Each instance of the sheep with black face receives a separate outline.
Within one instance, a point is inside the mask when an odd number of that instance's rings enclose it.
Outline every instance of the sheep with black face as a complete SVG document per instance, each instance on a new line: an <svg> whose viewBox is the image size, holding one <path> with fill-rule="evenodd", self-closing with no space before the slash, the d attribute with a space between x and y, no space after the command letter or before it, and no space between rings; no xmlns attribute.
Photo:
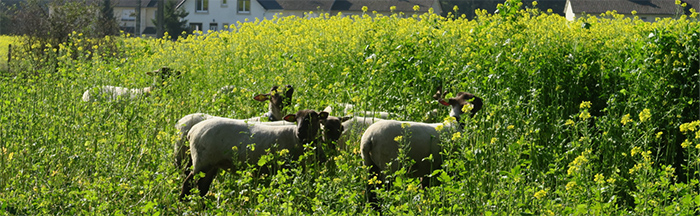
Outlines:
<svg viewBox="0 0 700 216"><path fill-rule="evenodd" d="M387 170L395 171L399 169L399 163L390 163L397 159L400 148L407 148L406 157L416 162L408 169L410 177L423 177L421 184L425 187L430 186L430 178L424 177L442 166L441 148L439 144L440 140L440 134L437 128L441 127L446 131L463 129L461 118L465 105L470 107L471 117L483 107L482 99L469 93L460 92L454 97L447 100L442 99L444 93L439 89L433 97L441 104L452 107L450 114L457 121L453 123L427 123L406 121L384 120L376 122L368 127L362 136L360 150L364 165L370 167L370 173L383 183L386 176L381 172ZM375 209L379 209L376 194L372 191L376 185L369 184L366 190L368 201L372 203ZM432 160L424 159L432 156Z"/></svg>
<svg viewBox="0 0 700 216"><path fill-rule="evenodd" d="M238 162L255 164L268 149L275 151L286 149L293 160L303 154L305 144L314 143L316 147L316 153L322 160L324 155L318 135L320 131L320 123L328 117L328 113L309 110L301 110L296 113L285 116L284 120L297 123L292 126L274 126L255 124L249 124L243 121L231 119L217 118L209 119L194 125L187 135L190 142L191 156L193 163L193 170L185 179L183 183L180 198L184 200L195 185L194 176L202 171L206 176L195 182L202 196L206 195L213 180L219 169L225 169L234 173ZM254 149L248 146L254 144Z"/></svg>
<svg viewBox="0 0 700 216"><path fill-rule="evenodd" d="M174 145L174 151L176 167L179 169L183 169L183 164L186 159L187 161L184 167L189 167L191 162L187 153L189 146L185 145L186 137L191 128L198 123L208 119L219 118L224 118L203 113L193 113L185 116L178 120L175 127L179 134L179 137L177 141ZM269 110L267 118L272 122L265 124L276 125L292 124L285 121L280 121L284 116L282 113L284 108L290 106L294 90L291 85L287 85L283 95L278 86L273 86L269 93L259 94L254 96L253 99L257 101L264 102L269 101ZM258 122L262 119L259 117L256 117L243 120L251 122Z"/></svg>

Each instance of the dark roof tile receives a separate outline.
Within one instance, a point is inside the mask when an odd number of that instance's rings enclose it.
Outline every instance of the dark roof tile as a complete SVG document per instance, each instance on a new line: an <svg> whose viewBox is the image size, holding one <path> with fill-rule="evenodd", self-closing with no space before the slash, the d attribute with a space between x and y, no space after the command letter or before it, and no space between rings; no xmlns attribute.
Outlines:
<svg viewBox="0 0 700 216"><path fill-rule="evenodd" d="M336 0L335 4L333 5L332 10L337 11L362 11L362 6L367 6L368 11L389 12L390 11L390 7L394 6L396 7L395 12L413 12L413 6L418 5L420 9L419 12L427 12L432 5L435 0Z"/></svg>
<svg viewBox="0 0 700 216"><path fill-rule="evenodd" d="M270 10L304 10L313 11L317 10L328 11L330 10L335 0L257 0L265 9Z"/></svg>
<svg viewBox="0 0 700 216"><path fill-rule="evenodd" d="M698 10L700 5L697 3L694 4L690 1L681 1L689 5L685 9L681 9L680 6L676 5L674 0L571 0L571 7L574 13L580 13L584 12L590 14L599 14L614 10L621 14L629 14L633 11L635 11L639 14L647 14L670 15L677 14L680 10L684 13L688 13L688 9L692 7Z"/></svg>

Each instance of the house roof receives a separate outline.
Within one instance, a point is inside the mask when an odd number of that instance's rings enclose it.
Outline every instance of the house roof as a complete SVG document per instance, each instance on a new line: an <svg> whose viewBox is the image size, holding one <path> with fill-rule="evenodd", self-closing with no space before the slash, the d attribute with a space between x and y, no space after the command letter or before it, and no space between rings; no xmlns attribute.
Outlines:
<svg viewBox="0 0 700 216"><path fill-rule="evenodd" d="M497 4L503 4L505 0L440 0L441 5L445 16L449 11L454 13L452 9L456 6L459 8L456 15L466 14L469 19L474 18L474 10L479 9L485 10L489 13L494 13L497 8ZM537 5L533 7L532 4L534 0L522 0L523 8L527 7L530 8L538 8L543 11L546 11L551 8L553 13L561 15L564 15L564 8L567 0L537 0ZM598 1L607 1L605 0L595 0Z"/></svg>
<svg viewBox="0 0 700 216"><path fill-rule="evenodd" d="M680 6L676 5L674 0L607 0L603 1L599 0L570 0L571 8L575 14L584 12L590 14L599 14L614 10L621 14L629 14L633 11L635 11L639 14L647 14L672 15L677 13ZM683 12L687 14L690 8L700 9L700 5L696 2L684 0L683 2L688 5Z"/></svg>
<svg viewBox="0 0 700 216"><path fill-rule="evenodd" d="M334 0L256 0L267 10L302 10L313 11L318 10L329 11L334 3Z"/></svg>
<svg viewBox="0 0 700 216"><path fill-rule="evenodd" d="M111 0L115 5L115 7L137 7L138 3L139 0ZM158 0L141 0L141 7L149 7L149 8L153 7L157 7L157 4Z"/></svg>
<svg viewBox="0 0 700 216"><path fill-rule="evenodd" d="M389 7L396 6L395 12L414 12L413 8L416 4L420 7L419 12L427 12L432 5L436 0L336 0L331 10L338 11L362 11L362 7L367 6L368 11L388 12L391 11Z"/></svg>

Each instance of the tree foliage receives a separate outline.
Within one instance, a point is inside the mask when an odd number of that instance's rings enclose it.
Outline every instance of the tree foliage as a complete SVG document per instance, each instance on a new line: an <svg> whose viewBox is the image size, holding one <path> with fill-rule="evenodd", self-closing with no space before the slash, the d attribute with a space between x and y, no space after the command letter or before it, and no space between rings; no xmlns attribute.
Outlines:
<svg viewBox="0 0 700 216"><path fill-rule="evenodd" d="M187 20L183 19L190 14L181 8L176 8L177 1L171 0L166 0L166 4L164 6L164 14L163 18L164 22L164 31L168 33L172 38L174 40L187 33L188 28L187 27ZM153 20L154 23L157 23L156 20Z"/></svg>

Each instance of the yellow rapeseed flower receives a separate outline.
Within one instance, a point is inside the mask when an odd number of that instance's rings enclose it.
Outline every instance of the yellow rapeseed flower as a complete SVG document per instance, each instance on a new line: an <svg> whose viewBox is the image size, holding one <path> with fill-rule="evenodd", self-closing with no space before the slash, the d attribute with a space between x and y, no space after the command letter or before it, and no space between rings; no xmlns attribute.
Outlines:
<svg viewBox="0 0 700 216"><path fill-rule="evenodd" d="M626 114L626 115L622 117L621 123L624 125L627 125L625 124L629 123L634 121L630 118L630 114Z"/></svg>
<svg viewBox="0 0 700 216"><path fill-rule="evenodd" d="M537 192L534 195L534 196L536 199L540 199L546 196L547 194L546 190L541 190Z"/></svg>
<svg viewBox="0 0 700 216"><path fill-rule="evenodd" d="M570 190L574 188L574 186L575 188L577 184L576 181L572 181L568 182L566 186L566 190Z"/></svg>
<svg viewBox="0 0 700 216"><path fill-rule="evenodd" d="M580 109L586 109L591 108L592 103L589 101L583 101L580 105Z"/></svg>
<svg viewBox="0 0 700 216"><path fill-rule="evenodd" d="M579 115L579 118L582 118L580 119L585 120L591 117L590 113L586 110L582 111Z"/></svg>
<svg viewBox="0 0 700 216"><path fill-rule="evenodd" d="M650 110L645 108L644 110L643 108L643 111L639 113L639 116L640 122L643 122L649 119L651 116Z"/></svg>
<svg viewBox="0 0 700 216"><path fill-rule="evenodd" d="M598 175L597 173L594 177L594 181L599 184L601 184L605 183L605 179L603 175L603 174L598 173Z"/></svg>
<svg viewBox="0 0 700 216"><path fill-rule="evenodd" d="M680 131L683 132L691 131L695 131L698 126L699 124L700 126L700 121L696 121L698 120L689 123L685 123L680 126Z"/></svg>
<svg viewBox="0 0 700 216"><path fill-rule="evenodd" d="M573 120L569 119L567 121L566 119L565 125L570 126L574 125L575 123Z"/></svg>
<svg viewBox="0 0 700 216"><path fill-rule="evenodd" d="M420 10L420 6L418 5L414 5L413 8L414 11L419 11Z"/></svg>
<svg viewBox="0 0 700 216"><path fill-rule="evenodd" d="M686 148L690 146L692 143L687 139L685 140L683 140L685 141L681 144L682 148Z"/></svg>
<svg viewBox="0 0 700 216"><path fill-rule="evenodd" d="M514 129L514 125L508 125L507 128L509 130Z"/></svg>
<svg viewBox="0 0 700 216"><path fill-rule="evenodd" d="M409 192L413 192L417 191L418 186L417 188L417 186L413 184L410 184L408 185L406 190Z"/></svg>
<svg viewBox="0 0 700 216"><path fill-rule="evenodd" d="M442 131L440 130L444 129L444 127L441 123L440 125L436 126L435 130L438 131Z"/></svg>
<svg viewBox="0 0 700 216"><path fill-rule="evenodd" d="M461 133L459 132L455 132L457 133L454 133L451 139L454 141L460 138L461 138Z"/></svg>
<svg viewBox="0 0 700 216"><path fill-rule="evenodd" d="M379 184L382 182L376 178L378 177L376 176L372 176L374 177L368 180L368 184Z"/></svg>
<svg viewBox="0 0 700 216"><path fill-rule="evenodd" d="M456 123L456 118L451 116L447 116L449 117L444 118L444 124L449 124Z"/></svg>
<svg viewBox="0 0 700 216"><path fill-rule="evenodd" d="M635 156L635 154L642 152L641 148L639 147L633 147L633 149L631 151L631 156Z"/></svg>
<svg viewBox="0 0 700 216"><path fill-rule="evenodd" d="M393 139L397 142L401 142L403 139L403 137L401 136L397 136Z"/></svg>
<svg viewBox="0 0 700 216"><path fill-rule="evenodd" d="M466 105L462 107L461 111L464 113L469 113L473 108L474 107L470 105Z"/></svg>

